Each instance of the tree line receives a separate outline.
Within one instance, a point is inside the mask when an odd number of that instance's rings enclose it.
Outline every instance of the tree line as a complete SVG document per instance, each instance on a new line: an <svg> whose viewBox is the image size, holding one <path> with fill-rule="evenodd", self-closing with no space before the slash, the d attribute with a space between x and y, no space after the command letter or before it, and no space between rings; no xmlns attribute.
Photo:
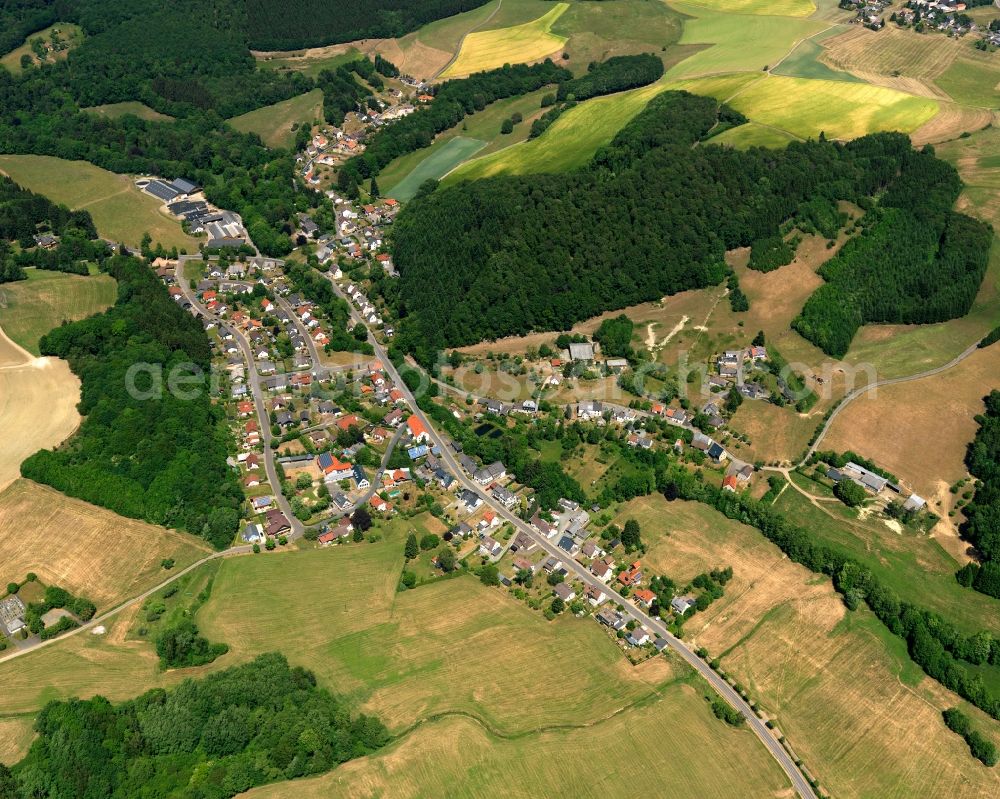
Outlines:
<svg viewBox="0 0 1000 799"><path fill-rule="evenodd" d="M394 226L392 247L402 286L397 304L401 344L429 364L436 350L538 330L568 329L573 323L601 313L685 290L717 284L727 277L724 251L775 236L782 224L802 213L823 222L835 198L867 204L873 227L883 214L906 220L909 230L943 225L941 207L953 198L958 175L929 151L916 153L901 134L874 134L843 145L825 141L795 143L781 151L700 146L732 114L712 99L667 91L656 98L580 171L555 175L506 175L462 183L421 195L406 206ZM854 269L865 270L853 293L868 319L924 321L962 314L981 277L989 231L977 221L948 212L938 255L893 284L897 264L880 276L871 265L842 259L843 281Z"/></svg>
<svg viewBox="0 0 1000 799"><path fill-rule="evenodd" d="M228 444L223 410L212 403L209 386L210 345L200 323L169 297L166 289L141 260L117 255L106 262L105 269L118 283L118 301L102 314L56 328L40 340L41 354L65 358L82 383L80 409L84 419L75 437L55 451L42 450L25 460L20 468L24 476L120 514L194 533L220 548L230 544L239 522L242 494L235 475L226 463ZM171 374L180 375L182 391L169 384Z"/></svg>
<svg viewBox="0 0 1000 799"><path fill-rule="evenodd" d="M977 481L974 495L964 509L965 519L960 528L961 535L975 547L982 565L971 563L959 570L958 577L960 582L990 596L1000 598L1000 391L994 390L985 399L985 413L977 417L979 428L973 441L968 445L965 462L970 473Z"/></svg>
<svg viewBox="0 0 1000 799"><path fill-rule="evenodd" d="M646 53L636 55L614 56L602 62L590 62L587 73L559 84L556 95L556 100L574 99L578 101L598 96L622 91L650 84L662 77L664 70L663 61L654 54Z"/></svg>
<svg viewBox="0 0 1000 799"><path fill-rule="evenodd" d="M397 38L432 21L474 9L485 4L489 0L366 0L360 3L349 0L294 0L279 2L275 0L251 0L247 4L246 34L251 47L260 50L290 50L370 38Z"/></svg>
<svg viewBox="0 0 1000 799"><path fill-rule="evenodd" d="M979 666L986 664L1000 667L1000 640L989 631L983 630L968 636L961 634L953 624L939 615L900 599L893 589L883 583L867 568L839 549L814 541L809 532L786 519L771 507L745 494L735 494L704 483L697 475L678 465L671 464L658 471L657 485L667 499L678 498L699 501L710 505L729 518L755 527L791 559L815 572L828 575L848 608L854 611L863 601L891 632L905 641L910 657L926 674L993 717L1000 719L1000 700L987 685L982 676L966 665Z"/></svg>
<svg viewBox="0 0 1000 799"><path fill-rule="evenodd" d="M458 124L467 116L500 99L526 94L547 85L572 79L572 73L548 60L536 65L506 65L500 68L473 74L466 78L445 81L434 90L434 100L430 104L378 131L367 143L365 152L348 160L341 169L339 178L341 188L350 193L356 193L357 185L367 178L374 177L395 158L430 145L437 134Z"/></svg>
<svg viewBox="0 0 1000 799"><path fill-rule="evenodd" d="M0 765L0 795L6 799L53 797L68 799L185 796L209 799L226 799L263 784L326 772L343 762L375 752L389 742L388 731L376 717L353 714L344 700L317 686L315 675L299 667L290 667L283 655L272 653L259 656L251 662L197 680L189 679L170 691L155 689L116 705L101 696L50 702L39 714L34 726L37 736L25 757L11 768Z"/></svg>
<svg viewBox="0 0 1000 799"><path fill-rule="evenodd" d="M25 267L32 266L47 270L88 274L86 261L102 262L111 251L103 242L97 241L97 232L90 214L86 210L72 211L22 187L6 176L0 175L0 283L26 279ZM46 234L63 237L54 249L42 249L36 245L35 235ZM17 253L11 246L12 242L18 245Z"/></svg>
<svg viewBox="0 0 1000 799"><path fill-rule="evenodd" d="M758 501L746 493L734 493L706 483L700 472L692 472L664 450L641 451L619 444L621 454L644 479L632 482L625 474L603 492L600 503L625 500L659 491L667 501L681 499L701 502L714 508L728 518L756 528L791 559L815 572L829 576L848 609L855 610L864 602L891 632L905 641L910 657L931 677L995 718L1000 719L1000 700L977 671L978 666L1000 667L1000 637L987 630L966 634L941 615L900 599L893 589L881 582L872 571L839 548L815 541L810 532L785 517L771 506L771 501L780 488L780 480L772 486L772 491Z"/></svg>

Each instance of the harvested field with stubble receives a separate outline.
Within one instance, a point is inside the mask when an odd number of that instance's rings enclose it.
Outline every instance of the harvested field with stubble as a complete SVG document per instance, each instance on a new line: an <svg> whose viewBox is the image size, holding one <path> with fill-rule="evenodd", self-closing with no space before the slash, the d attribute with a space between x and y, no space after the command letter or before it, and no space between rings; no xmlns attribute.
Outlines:
<svg viewBox="0 0 1000 799"><path fill-rule="evenodd" d="M29 717L13 717L11 718L0 718L0 764L11 765L20 760L26 753L34 737L33 719Z"/></svg>
<svg viewBox="0 0 1000 799"><path fill-rule="evenodd" d="M623 794L616 787L623 778L623 757L635 764L628 772L628 795L729 798L741 799L748 796L786 799L792 794L776 764L747 730L736 731L715 719L694 683L680 682L668 685L653 702L595 724L548 730L517 738L500 738L469 718L450 717L425 723L383 752L346 764L321 777L263 787L247 794L248 799L376 799L416 799L424 797L506 797L524 799L555 795L602 799Z"/></svg>
<svg viewBox="0 0 1000 799"><path fill-rule="evenodd" d="M972 760L964 743L941 723L940 709L963 703L931 681L907 658L903 643L890 635L868 611L848 613L828 580L792 563L753 529L728 520L706 506L682 502L668 503L659 496L634 500L619 508L618 521L633 517L640 521L648 550L644 562L680 582L710 568L731 565L735 571L723 598L685 624L685 638L721 659L723 669L737 679L776 721L779 729L828 793L842 798L942 796L984 799L1000 792L1000 775ZM979 728L996 740L1000 725L973 711Z"/></svg>
<svg viewBox="0 0 1000 799"><path fill-rule="evenodd" d="M23 479L15 482L0 494L0 584L23 580L28 572L35 572L43 583L57 585L89 598L103 611L124 600L167 578L168 574L159 564L163 558L174 558L177 568L182 568L209 553L209 548L193 537L118 516L108 511L65 496L47 487Z"/></svg>
<svg viewBox="0 0 1000 799"><path fill-rule="evenodd" d="M76 407L80 397L80 382L71 371L67 362L54 358L35 358L8 338L0 328L0 429L4 436L4 445L0 463L0 491L19 476L21 462L40 448L58 446L75 431L81 421Z"/></svg>
<svg viewBox="0 0 1000 799"><path fill-rule="evenodd" d="M929 97L948 98L947 94L936 87L932 81L942 74L954 60L963 45L945 36L923 35L890 24L876 33L857 24L845 28L843 33L824 39L820 61L835 69L851 72L870 83Z"/></svg>
<svg viewBox="0 0 1000 799"><path fill-rule="evenodd" d="M457 77L500 67L506 64L529 63L540 60L554 53L566 43L568 37L552 34L552 26L569 7L569 3L561 2L554 5L543 15L529 22L504 28L472 32L466 35L456 58L441 74L441 78Z"/></svg>
<svg viewBox="0 0 1000 799"><path fill-rule="evenodd" d="M850 450L864 454L912 485L920 495L930 498L965 475L964 458L967 444L973 439L978 426L973 417L983 411L982 398L993 388L1000 388L1000 346L995 345L975 352L949 371L928 378L879 388L874 398L868 393L855 400L837 416L823 441L823 449Z"/></svg>

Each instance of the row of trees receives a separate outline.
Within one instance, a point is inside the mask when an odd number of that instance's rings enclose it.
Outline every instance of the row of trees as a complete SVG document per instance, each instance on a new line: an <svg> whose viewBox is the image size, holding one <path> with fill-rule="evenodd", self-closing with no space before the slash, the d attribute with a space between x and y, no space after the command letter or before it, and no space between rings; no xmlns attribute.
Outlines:
<svg viewBox="0 0 1000 799"><path fill-rule="evenodd" d="M734 494L706 484L699 476L677 465L670 465L658 472L658 486L667 498L679 498L700 501L713 506L727 517L755 527L791 559L818 573L829 575L848 608L854 611L863 601L891 632L905 641L911 658L931 677L995 718L1000 718L1000 700L986 685L982 677L966 667L963 663L1000 665L1000 641L986 630L967 636L963 635L943 617L900 599L893 589L881 583L872 571L840 550L814 541L809 532L789 521L771 507L745 494Z"/></svg>
<svg viewBox="0 0 1000 799"><path fill-rule="evenodd" d="M165 288L141 260L117 255L106 262L106 271L118 281L119 295L116 304L104 313L54 329L39 342L43 354L65 358L82 382L80 409L85 418L74 439L56 451L42 450L23 462L22 475L128 517L179 528L203 537L219 548L229 544L237 528L242 494L233 472L226 466L227 444L223 410L212 403L209 386L210 347L200 323L170 298Z"/></svg>
<svg viewBox="0 0 1000 799"><path fill-rule="evenodd" d="M382 129L371 138L364 153L349 159L341 169L341 187L355 186L365 179L376 175L395 158L430 145L437 134L458 124L467 116L500 99L526 94L547 85L572 79L572 73L548 60L531 66L521 65L506 65L497 69L476 73L466 78L449 80L438 86L432 103Z"/></svg>
<svg viewBox="0 0 1000 799"><path fill-rule="evenodd" d="M225 799L262 784L325 772L345 761L374 752L390 740L386 729L376 718L352 714L344 701L317 686L313 673L289 665L281 654L265 654L246 664L197 680L188 680L169 692L157 689L116 705L99 696L86 700L73 699L48 704L40 713L34 727L38 735L24 759L10 770L0 766L0 795L7 799L39 797L130 799L134 797L194 796Z"/></svg>
<svg viewBox="0 0 1000 799"><path fill-rule="evenodd" d="M369 38L393 38L401 36L430 22L482 6L488 0L367 0L363 3L346 0L252 0L247 3L247 17L246 34L252 48L263 50L290 50Z"/></svg>
<svg viewBox="0 0 1000 799"><path fill-rule="evenodd" d="M961 535L975 547L982 561L981 567L971 564L964 568L960 578L963 583L991 596L1000 598L1000 391L994 390L985 399L985 413L977 418L980 426L974 439L968 446L965 461L970 473L979 481L974 495L964 510L966 519L961 528Z"/></svg>
<svg viewBox="0 0 1000 799"><path fill-rule="evenodd" d="M579 77L560 83L555 97L560 101L570 98L581 100L647 85L662 77L664 70L663 61L657 56L650 53L612 57L603 62L591 62L588 66L588 72Z"/></svg>
<svg viewBox="0 0 1000 799"><path fill-rule="evenodd" d="M971 754L978 759L985 765L989 767L996 765L998 758L997 748L993 743L979 732L973 729L971 721L967 715L957 708L947 708L942 714L944 722L948 728L963 738L969 746Z"/></svg>

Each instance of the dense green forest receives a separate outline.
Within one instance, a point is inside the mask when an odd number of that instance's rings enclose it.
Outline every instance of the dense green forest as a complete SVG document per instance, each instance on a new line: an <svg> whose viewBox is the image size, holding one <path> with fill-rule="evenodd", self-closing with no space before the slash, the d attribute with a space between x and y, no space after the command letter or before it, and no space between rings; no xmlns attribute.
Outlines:
<svg viewBox="0 0 1000 799"><path fill-rule="evenodd" d="M227 447L223 410L212 404L209 392L210 346L200 323L173 301L151 270L139 259L116 256L107 261L104 268L118 281L118 302L105 313L56 328L40 340L41 353L65 358L82 382L80 412L85 418L76 435L56 451L41 450L21 465L22 475L128 517L182 529L203 537L219 548L229 545L238 523L242 491L226 463Z"/></svg>
<svg viewBox="0 0 1000 799"><path fill-rule="evenodd" d="M580 171L555 175L502 176L459 184L417 197L400 213L393 235L394 260L401 274L401 343L428 364L435 350L537 330L568 329L573 323L609 310L720 282L726 277L724 251L774 237L783 222L830 208L836 219L834 200L850 200L870 206L869 227L900 231L881 222L888 217L921 232L916 240L928 246L927 230L940 232L939 254L907 275L903 260L878 260L885 268L868 279L874 268L843 258L827 274L833 286L838 268L847 282L852 268L859 271L857 301L873 321L901 315L914 322L962 315L979 281L990 229L968 217L942 212L959 182L955 171L928 151L914 152L905 135L873 134L843 145L820 140L793 144L780 152L756 147L746 152L696 143L736 118L713 100L669 91L657 97ZM896 251L913 253L909 245L897 244Z"/></svg>
<svg viewBox="0 0 1000 799"><path fill-rule="evenodd" d="M1000 597L1000 391L995 390L985 398L986 412L976 418L980 425L974 440L969 444L965 461L970 473L978 482L973 496L964 510L966 519L961 526L961 535L976 548L983 565L969 564L958 573L961 582L991 596Z"/></svg>
<svg viewBox="0 0 1000 799"><path fill-rule="evenodd" d="M258 50L285 50L324 45L366 38L391 38L400 36L430 22L484 5L488 0L365 0L350 0L248 0L247 5L247 37L251 47Z"/></svg>
<svg viewBox="0 0 1000 799"><path fill-rule="evenodd" d="M97 233L88 211L72 211L20 186L6 176L0 175L0 283L26 278L25 267L32 266L50 270L87 274L86 261L102 262L111 251L103 242L97 241ZM35 235L46 234L62 237L58 245L50 250L36 247ZM17 251L11 246L12 242L18 245Z"/></svg>
<svg viewBox="0 0 1000 799"><path fill-rule="evenodd" d="M246 664L196 680L187 680L171 691L155 690L116 705L101 696L48 703L34 724L38 735L25 758L11 769L0 765L0 795L5 799L133 799L137 797L187 797L203 799L225 799L263 784L325 772L344 762L376 751L390 740L384 725L374 717L352 715L341 699L318 687L313 673L289 665L281 654L265 654Z"/></svg>
<svg viewBox="0 0 1000 799"><path fill-rule="evenodd" d="M4 54L20 46L28 36L66 18L62 14L68 13L69 3L59 0L4 0L0 5L0 54Z"/></svg>
<svg viewBox="0 0 1000 799"><path fill-rule="evenodd" d="M204 186L209 200L241 214L254 242L266 254L280 256L290 251L296 213L323 201L319 193L295 185L295 165L292 153L268 150L256 135L238 133L226 124L223 118L295 96L320 85L324 90L325 117L338 124L346 112L367 101L370 91L356 76L373 73L374 66L363 58L313 78L258 69L246 43L232 31L241 11L224 3L208 6L188 0L165 5L146 0L128 0L113 4L100 0L68 0L63 20L78 21L88 36L65 60L12 74L0 68L0 152L46 154L73 160L86 160L112 171L189 178ZM134 99L178 119L171 122L152 122L129 116L113 119L84 112L83 107Z"/></svg>
<svg viewBox="0 0 1000 799"><path fill-rule="evenodd" d="M341 187L353 193L362 180L376 175L395 158L430 145L437 134L458 124L467 116L500 99L525 94L547 85L572 79L572 73L548 60L532 66L514 65L474 74L466 78L445 81L436 88L434 101L429 105L381 130L368 142L366 152L349 160L340 171Z"/></svg>
<svg viewBox="0 0 1000 799"><path fill-rule="evenodd" d="M833 357L843 357L859 327L869 323L923 324L943 321L965 315L972 306L986 270L993 231L987 224L951 210L962 186L955 169L926 152L907 152L901 165L902 172L876 206L861 219L862 234L849 240L835 257L822 266L819 273L828 282L811 296L792 327Z"/></svg>
<svg viewBox="0 0 1000 799"><path fill-rule="evenodd" d="M588 67L588 72L582 76L561 83L557 91L557 100L573 99L582 100L601 95L613 93L650 84L657 80L663 75L664 69L662 59L652 54L644 54L612 57L603 62L592 62Z"/></svg>

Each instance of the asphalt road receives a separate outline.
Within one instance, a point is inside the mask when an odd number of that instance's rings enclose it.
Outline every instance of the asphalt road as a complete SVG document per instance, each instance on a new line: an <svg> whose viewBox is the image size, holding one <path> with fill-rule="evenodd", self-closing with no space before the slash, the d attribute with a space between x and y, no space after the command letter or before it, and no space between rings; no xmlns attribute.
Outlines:
<svg viewBox="0 0 1000 799"><path fill-rule="evenodd" d="M232 325L228 325L233 331L247 367L247 378L258 421L262 441L264 469L276 504L288 520L291 529L287 537L292 540L302 535L305 528L301 521L296 518L292 512L290 504L281 491L281 486L276 467L275 452L271 447L272 436L270 419L265 403L261 376L257 372L255 359L249 342L244 333ZM196 298L188 280L185 276L178 275L177 281L185 297L204 318L220 321L216 315L208 311Z"/></svg>
<svg viewBox="0 0 1000 799"><path fill-rule="evenodd" d="M606 593L610 599L624 607L624 613L667 641L668 646L701 675L728 702L746 719L749 727L758 737L785 772L798 794L804 799L816 799L816 794L783 746L734 689L717 674L682 641L671 634L663 624L629 602L612 588L601 581L530 526L488 495L458 464L447 439L439 433L418 406L416 400L381 346L369 330L369 339L386 372L404 395L413 412L423 423L432 441L440 451L440 457L465 488L480 496L500 517L531 538L541 549L563 561L565 566L585 585L598 587ZM337 283L331 278L331 282L336 292L346 300ZM348 299L354 317L354 308Z"/></svg>
<svg viewBox="0 0 1000 799"><path fill-rule="evenodd" d="M882 387L914 381L930 377L949 370L963 361L978 349L979 339L959 355L945 364L923 372L907 376L876 381L875 383L856 389L846 395L823 425L814 442L810 447L805 456L797 465L789 468L796 468L806 463L812 455L816 452L834 420L851 402L869 392Z"/></svg>

